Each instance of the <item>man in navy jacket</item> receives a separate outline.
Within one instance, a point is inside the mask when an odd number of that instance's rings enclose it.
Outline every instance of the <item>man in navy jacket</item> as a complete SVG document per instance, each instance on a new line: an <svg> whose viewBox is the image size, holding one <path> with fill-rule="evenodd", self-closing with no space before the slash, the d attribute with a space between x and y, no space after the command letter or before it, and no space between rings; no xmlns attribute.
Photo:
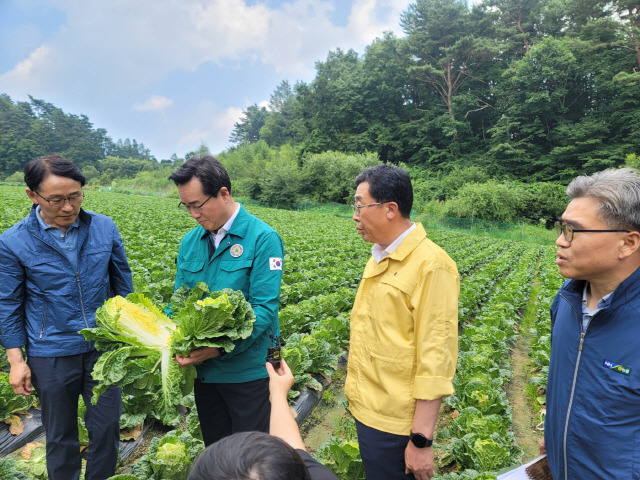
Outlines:
<svg viewBox="0 0 640 480"><path fill-rule="evenodd" d="M30 215L0 235L0 340L6 349L10 368L10 382L16 394L30 395L32 383L39 397L46 436L47 467L49 480L75 480L79 478L81 466L77 421L78 399L81 394L87 407L85 418L90 442L85 476L86 480L102 480L114 475L118 455L119 419L122 407L120 388L112 387L101 396L96 406L91 405L92 387L97 384L90 375L99 356L93 345L78 333L81 329L96 326L95 311L109 298L116 295L126 295L132 291L132 278L120 235L113 221L108 217L81 209L85 179L78 167L58 154L36 158L25 167L26 192L33 203ZM23 359L22 346L26 349L27 361Z"/></svg>
<svg viewBox="0 0 640 480"><path fill-rule="evenodd" d="M571 200L556 226L558 251L556 260L560 274L568 279L555 297L551 309L551 352L544 437L549 466L555 480L582 479L640 479L640 175L633 169L625 168L617 170L606 170L590 176L578 176L566 189Z"/></svg>

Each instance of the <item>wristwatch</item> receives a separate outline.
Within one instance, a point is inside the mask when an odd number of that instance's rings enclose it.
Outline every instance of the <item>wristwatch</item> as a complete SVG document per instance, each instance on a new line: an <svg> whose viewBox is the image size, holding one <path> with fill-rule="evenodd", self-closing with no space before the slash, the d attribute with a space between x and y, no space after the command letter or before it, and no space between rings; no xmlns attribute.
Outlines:
<svg viewBox="0 0 640 480"><path fill-rule="evenodd" d="M433 443L433 439L428 438L424 435L420 433L415 433L411 431L410 434L410 441L418 448L422 448L431 447Z"/></svg>

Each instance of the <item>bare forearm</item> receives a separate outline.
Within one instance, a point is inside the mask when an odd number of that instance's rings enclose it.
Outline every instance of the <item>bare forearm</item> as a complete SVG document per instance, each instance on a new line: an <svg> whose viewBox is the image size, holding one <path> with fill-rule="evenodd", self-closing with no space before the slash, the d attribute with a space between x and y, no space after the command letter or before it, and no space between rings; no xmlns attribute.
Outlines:
<svg viewBox="0 0 640 480"><path fill-rule="evenodd" d="M412 473L417 480L426 480L430 479L435 475L433 451L432 445L419 447L411 441L409 441L405 450L405 473ZM417 400L412 427L413 433L419 433L428 438L433 438L435 426L440 407L441 399L436 400Z"/></svg>
<svg viewBox="0 0 640 480"><path fill-rule="evenodd" d="M417 433L421 433L429 438L433 438L436 423L441 404L441 399L437 399L435 400L417 400L415 410L412 431Z"/></svg>
<svg viewBox="0 0 640 480"><path fill-rule="evenodd" d="M269 433L282 439L295 449L299 449L306 450L297 425L292 413L286 397L271 395L271 405L270 428Z"/></svg>

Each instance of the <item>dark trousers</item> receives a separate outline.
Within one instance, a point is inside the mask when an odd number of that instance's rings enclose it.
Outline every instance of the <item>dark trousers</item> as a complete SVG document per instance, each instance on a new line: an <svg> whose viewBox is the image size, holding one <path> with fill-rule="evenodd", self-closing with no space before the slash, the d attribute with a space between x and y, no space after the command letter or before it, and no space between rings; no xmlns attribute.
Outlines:
<svg viewBox="0 0 640 480"><path fill-rule="evenodd" d="M356 420L356 424L360 453L365 471L367 480L412 480L415 478L413 474L405 474L405 467L404 453L409 440L408 436L397 435L381 431L367 426Z"/></svg>
<svg viewBox="0 0 640 480"><path fill-rule="evenodd" d="M46 455L48 476L49 480L78 480L81 469L81 460L78 431L78 399L82 394L86 407L85 422L89 436L89 443L85 476L85 480L103 480L114 475L118 456L119 440L119 420L122 408L120 388L111 387L101 395L96 406L91 404L92 388L98 383L91 378L92 368L101 354L94 351L76 355L59 357L29 357L28 362L32 375L32 382L39 397L46 437Z"/></svg>
<svg viewBox="0 0 640 480"><path fill-rule="evenodd" d="M251 431L259 431L268 433L271 407L269 399L269 393L268 378L243 383L204 383L196 379L194 389L194 395L204 441L205 445L210 445L222 438L238 432Z"/></svg>

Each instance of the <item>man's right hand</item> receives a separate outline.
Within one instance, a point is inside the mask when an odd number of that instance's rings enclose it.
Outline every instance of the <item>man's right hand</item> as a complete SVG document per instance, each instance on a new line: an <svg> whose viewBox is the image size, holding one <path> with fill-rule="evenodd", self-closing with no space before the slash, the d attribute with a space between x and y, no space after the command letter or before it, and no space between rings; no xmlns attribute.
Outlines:
<svg viewBox="0 0 640 480"><path fill-rule="evenodd" d="M10 365L9 382L15 393L19 395L30 396L32 387L31 380L31 371L29 367L22 357L22 352L21 348L13 348L11 349L7 349L7 358Z"/></svg>

